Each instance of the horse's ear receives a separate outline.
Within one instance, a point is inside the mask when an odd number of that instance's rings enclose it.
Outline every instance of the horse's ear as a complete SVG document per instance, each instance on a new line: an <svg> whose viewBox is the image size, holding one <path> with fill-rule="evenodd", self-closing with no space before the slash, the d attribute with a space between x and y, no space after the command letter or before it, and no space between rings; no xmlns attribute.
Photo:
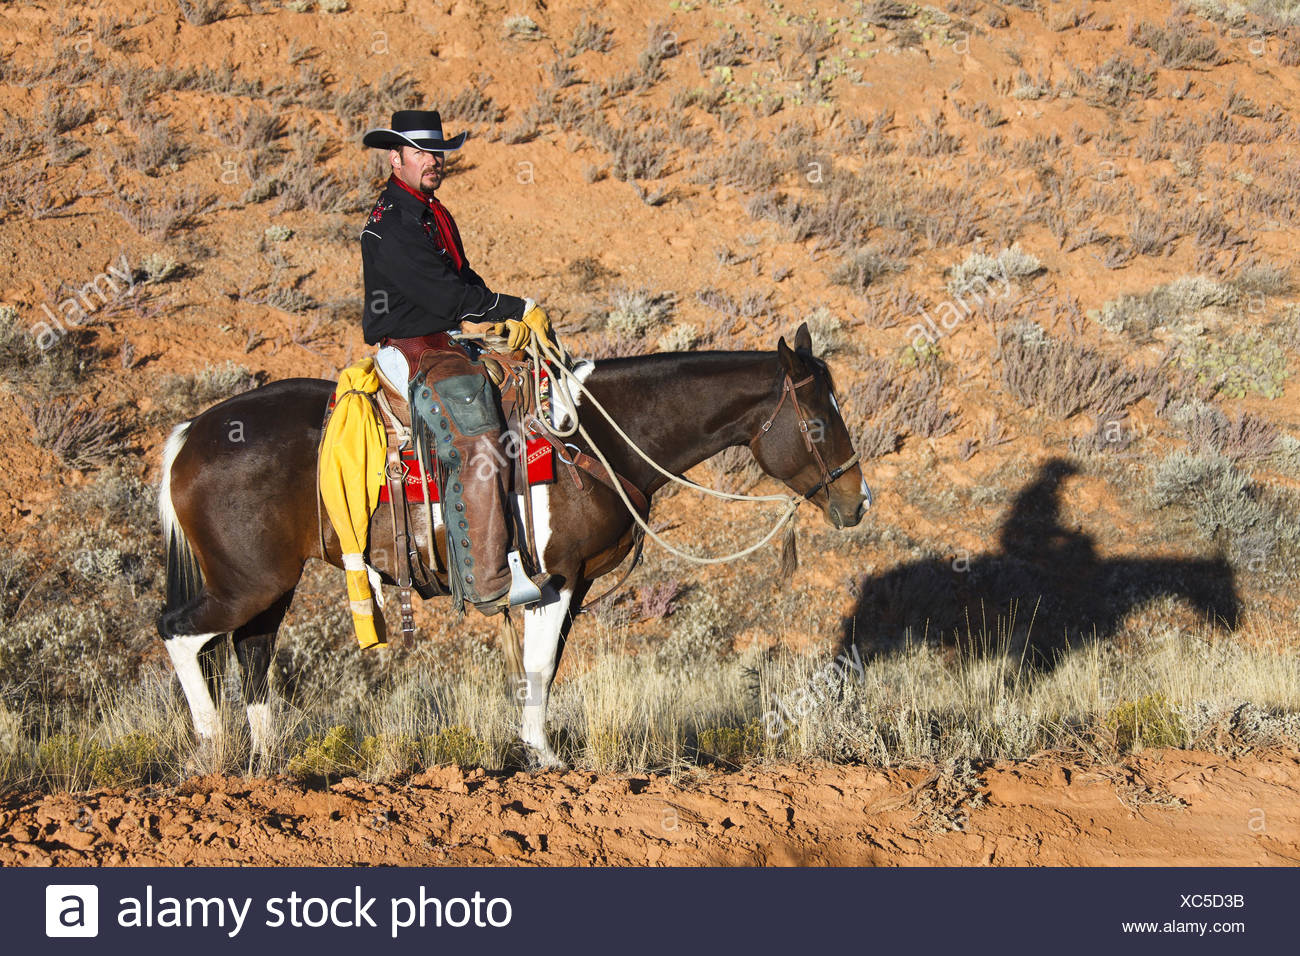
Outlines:
<svg viewBox="0 0 1300 956"><path fill-rule="evenodd" d="M799 367L799 361L797 357L787 344L784 336L779 338L777 349L778 357L782 367L788 374L795 374Z"/></svg>
<svg viewBox="0 0 1300 956"><path fill-rule="evenodd" d="M798 351L811 353L812 349L812 341L810 332L807 323L802 322L795 334L794 343L795 350Z"/></svg>

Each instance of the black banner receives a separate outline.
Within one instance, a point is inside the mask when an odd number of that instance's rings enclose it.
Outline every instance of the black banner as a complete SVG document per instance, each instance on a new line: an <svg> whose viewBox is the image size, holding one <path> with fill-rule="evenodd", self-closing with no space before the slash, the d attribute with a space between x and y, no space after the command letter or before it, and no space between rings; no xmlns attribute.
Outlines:
<svg viewBox="0 0 1300 956"><path fill-rule="evenodd" d="M692 953L710 945L770 952L831 945L869 952L888 946L936 953L938 946L1040 952L1257 952L1294 949L1298 878L1295 870L1201 869L1031 870L555 869L551 870L411 869L88 869L0 871L6 951L117 951L137 953L283 953L286 943L317 956L363 952L432 952L445 945L477 954L528 950L654 952L686 945Z"/></svg>

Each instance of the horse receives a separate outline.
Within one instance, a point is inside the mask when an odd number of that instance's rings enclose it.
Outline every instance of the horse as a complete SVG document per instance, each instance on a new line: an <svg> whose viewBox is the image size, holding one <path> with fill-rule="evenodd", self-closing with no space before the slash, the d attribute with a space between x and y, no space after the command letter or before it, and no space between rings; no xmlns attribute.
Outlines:
<svg viewBox="0 0 1300 956"><path fill-rule="evenodd" d="M266 755L273 734L268 677L276 635L309 558L343 567L338 540L320 513L316 473L318 449L333 381L298 378L274 382L227 399L172 429L163 451L159 503L166 553L166 600L157 624L188 703L200 747L216 745L223 731L216 707L219 641L231 634L254 751ZM709 351L665 353L578 363L573 373L633 443L675 476L731 446L749 446L761 470L819 508L832 526L842 529L859 524L871 499L839 408L829 367L813 351L807 324L802 324L790 345L781 336L774 351ZM516 695L521 702L520 735L534 766L563 767L544 730L548 697L568 631L594 580L618 567L637 542L635 521L611 487L557 466L554 481L530 486L535 548L543 571L551 576L540 601L523 609L522 673ZM648 499L669 480L634 452L602 416L590 408L581 421L612 467ZM371 541L390 540L382 535L382 506L371 523ZM565 414L580 414L582 394L570 394ZM394 568L380 568L380 578L392 585Z"/></svg>

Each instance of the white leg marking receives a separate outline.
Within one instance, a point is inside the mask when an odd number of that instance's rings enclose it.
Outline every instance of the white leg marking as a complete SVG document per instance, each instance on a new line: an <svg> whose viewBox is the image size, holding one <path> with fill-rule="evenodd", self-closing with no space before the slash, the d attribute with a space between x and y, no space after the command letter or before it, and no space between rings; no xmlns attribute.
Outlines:
<svg viewBox="0 0 1300 956"><path fill-rule="evenodd" d="M860 491L864 500L862 506L863 511L870 509L873 503L873 498L872 493L864 477L860 481Z"/></svg>
<svg viewBox="0 0 1300 956"><path fill-rule="evenodd" d="M216 634L175 636L166 640L165 644L175 668L192 715L195 729L199 736L212 742L221 735L221 725L216 706L209 693L199 661L199 652Z"/></svg>
<svg viewBox="0 0 1300 956"><path fill-rule="evenodd" d="M572 591L569 587L557 592L549 586L544 589L542 601L524 609L524 666L527 685L527 694L522 711L521 736L526 745L535 751L545 766L560 766L561 762L551 748L545 732L545 721L550 685L556 670L559 638L572 595Z"/></svg>
<svg viewBox="0 0 1300 956"><path fill-rule="evenodd" d="M271 708L269 703L256 703L245 706L250 728L253 753L261 755L269 755L275 732Z"/></svg>

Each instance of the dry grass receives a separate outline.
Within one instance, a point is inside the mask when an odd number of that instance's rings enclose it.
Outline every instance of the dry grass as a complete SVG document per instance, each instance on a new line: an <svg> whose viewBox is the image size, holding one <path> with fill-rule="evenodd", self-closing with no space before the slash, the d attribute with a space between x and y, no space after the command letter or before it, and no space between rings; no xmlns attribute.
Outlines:
<svg viewBox="0 0 1300 956"><path fill-rule="evenodd" d="M670 631L657 647L632 637L624 624L597 623L567 661L552 699L550 731L562 755L582 770L662 773L705 762L730 766L755 761L815 758L883 765L1021 759L1045 750L1064 750L1107 759L1148 746L1205 746L1222 749L1299 743L1300 654L1273 641L1228 639L1163 627L1134 630L1125 643L1131 650L1095 643L1061 652L1052 662L1031 663L1001 629L962 636L955 657L921 642L881 655L718 650L713 611L690 614L695 597L669 616L651 615ZM340 659L276 704L282 730L268 764L252 758L236 701L228 696L221 704L230 739L224 751L209 758L218 769L322 777L358 774L374 779L401 777L436 762L514 768L524 759L516 735L517 716L499 656L492 647L471 642L440 651L449 661L400 662L387 651L372 652L365 667L348 663L360 653L304 643L300 633L289 633L281 657L301 672L319 667L326 653ZM49 720L36 696L8 706L0 717L0 786L79 790L94 786L178 781L190 757L189 718L165 669L150 665L130 687L99 686L79 719L61 724Z"/></svg>
<svg viewBox="0 0 1300 956"><path fill-rule="evenodd" d="M83 406L79 400L54 398L38 403L21 403L31 423L33 440L37 445L54 453L67 467L82 471L104 466L124 451L126 430L118 418L102 409Z"/></svg>
<svg viewBox="0 0 1300 956"><path fill-rule="evenodd" d="M1004 330L998 334L998 353L1002 382L1013 397L1027 408L1042 412L1053 418L1066 419L1086 410L1106 414L1119 412L1148 395L1158 384L1158 370L1144 368L1134 371L1086 346L1037 334L1031 335L1022 330Z"/></svg>

